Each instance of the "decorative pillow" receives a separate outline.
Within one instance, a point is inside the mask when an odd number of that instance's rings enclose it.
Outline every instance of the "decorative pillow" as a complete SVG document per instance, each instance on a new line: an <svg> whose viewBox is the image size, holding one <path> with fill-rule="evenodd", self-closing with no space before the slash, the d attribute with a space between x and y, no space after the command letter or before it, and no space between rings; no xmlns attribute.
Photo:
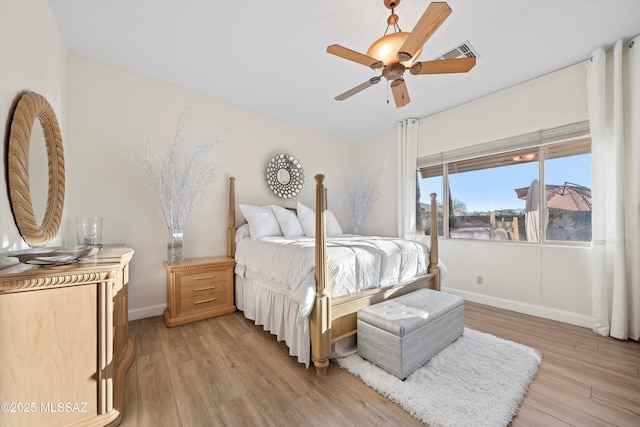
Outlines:
<svg viewBox="0 0 640 427"><path fill-rule="evenodd" d="M249 225L250 234L252 238L259 238L269 236L281 236L283 235L275 216L272 210L269 206L263 207L239 204L239 206L243 214Z"/></svg>
<svg viewBox="0 0 640 427"><path fill-rule="evenodd" d="M298 202L297 207L298 218L299 220L305 235L309 237L315 237L315 212L308 207ZM325 213L325 223L327 236L335 236L342 235L343 232L335 216L331 211L327 210Z"/></svg>
<svg viewBox="0 0 640 427"><path fill-rule="evenodd" d="M243 224L237 229L235 237L235 241L236 243L245 238L251 238L250 234L249 225L247 224Z"/></svg>
<svg viewBox="0 0 640 427"><path fill-rule="evenodd" d="M295 213L282 207L275 205L271 205L272 210L275 215L281 230L286 238L296 237L305 235L299 220Z"/></svg>

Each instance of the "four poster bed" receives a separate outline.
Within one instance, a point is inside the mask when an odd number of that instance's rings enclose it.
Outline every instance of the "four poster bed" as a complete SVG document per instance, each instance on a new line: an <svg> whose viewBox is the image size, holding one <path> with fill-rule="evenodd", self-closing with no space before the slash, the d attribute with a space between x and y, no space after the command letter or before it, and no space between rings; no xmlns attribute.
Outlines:
<svg viewBox="0 0 640 427"><path fill-rule="evenodd" d="M441 271L438 262L437 233L431 233L430 247L414 240L348 235L327 235L327 225L331 226L332 213L326 209L326 191L323 183L325 175L316 176L315 237L303 236L288 239L282 235L257 238L249 233L251 222L236 228L235 178L229 178L229 205L227 255L235 258L235 305L250 319L286 342L290 353L308 366L313 362L318 374L325 374L334 348L340 354L340 347L350 340L352 347L356 333L357 310L422 288L440 290ZM430 230L437 230L436 194L431 194ZM248 222L245 205L239 205ZM376 264L374 273L365 269Z"/></svg>

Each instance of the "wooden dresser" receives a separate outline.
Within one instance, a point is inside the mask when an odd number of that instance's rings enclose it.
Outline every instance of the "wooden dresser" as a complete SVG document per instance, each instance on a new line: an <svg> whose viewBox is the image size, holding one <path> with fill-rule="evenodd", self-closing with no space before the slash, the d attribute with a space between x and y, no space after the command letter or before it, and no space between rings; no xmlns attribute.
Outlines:
<svg viewBox="0 0 640 427"><path fill-rule="evenodd" d="M128 335L128 272L133 250L122 247L104 247L95 258L66 266L48 267L19 264L0 270L0 406L0 426L97 426L114 425L120 423L123 406L124 376L134 357L134 346Z"/></svg>
<svg viewBox="0 0 640 427"><path fill-rule="evenodd" d="M222 257L215 257L187 259L180 263L164 263L167 270L167 294L168 306L164 313L164 320L168 328L233 312L237 309L234 304L233 289L233 278L234 258Z"/></svg>

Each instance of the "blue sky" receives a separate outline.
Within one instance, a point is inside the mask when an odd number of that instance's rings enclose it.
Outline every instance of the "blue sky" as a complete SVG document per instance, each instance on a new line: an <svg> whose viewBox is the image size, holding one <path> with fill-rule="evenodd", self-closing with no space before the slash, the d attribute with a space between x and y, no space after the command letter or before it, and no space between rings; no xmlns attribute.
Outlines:
<svg viewBox="0 0 640 427"><path fill-rule="evenodd" d="M465 202L468 212L507 209L525 209L525 201L518 199L514 189L529 186L532 180L538 177L538 162L529 162L514 165L451 175L449 177L453 198ZM545 168L546 184L562 184L569 182L591 188L591 153L577 156L564 157L545 161ZM430 192L437 192L439 203L441 202L441 178L420 180L421 202L428 203Z"/></svg>

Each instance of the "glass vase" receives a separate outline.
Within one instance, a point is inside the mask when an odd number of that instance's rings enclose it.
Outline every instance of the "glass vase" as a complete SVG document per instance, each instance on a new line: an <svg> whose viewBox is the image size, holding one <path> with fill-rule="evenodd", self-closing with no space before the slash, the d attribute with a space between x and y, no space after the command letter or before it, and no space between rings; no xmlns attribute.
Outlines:
<svg viewBox="0 0 640 427"><path fill-rule="evenodd" d="M170 239L167 245L167 259L169 263L178 263L184 261L183 240L183 234L182 230L170 232Z"/></svg>
<svg viewBox="0 0 640 427"><path fill-rule="evenodd" d="M77 225L77 239L78 245L97 246L102 244L102 226L103 218L99 217L76 217Z"/></svg>

